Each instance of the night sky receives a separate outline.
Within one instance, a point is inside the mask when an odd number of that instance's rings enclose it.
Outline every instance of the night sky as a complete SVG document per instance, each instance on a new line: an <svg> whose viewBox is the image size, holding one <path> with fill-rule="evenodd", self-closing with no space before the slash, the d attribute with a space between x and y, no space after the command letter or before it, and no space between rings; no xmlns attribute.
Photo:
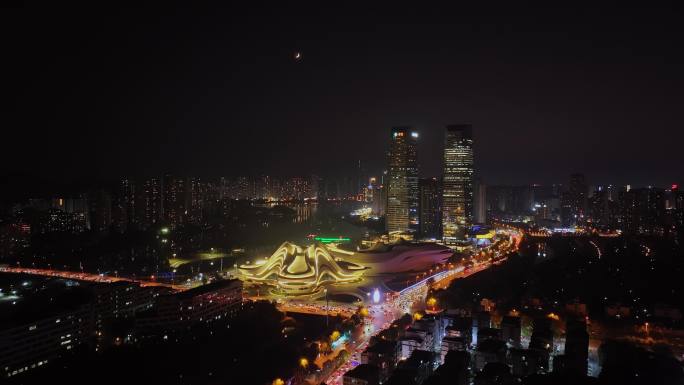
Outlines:
<svg viewBox="0 0 684 385"><path fill-rule="evenodd" d="M2 143L0 175L33 175L50 180L102 179L170 173L205 176L262 174L289 175L352 175L358 159L371 173L383 170L391 126L412 125L421 133L419 156L422 176L439 175L444 125L470 123L474 127L477 172L487 184L566 182L571 172L585 172L590 184L621 183L666 185L683 181L684 101L683 12L679 9L545 9L527 8L495 9L494 4L488 9L390 9L385 7L354 9L267 8L183 9L169 6L147 9L121 9L17 5L0 11L2 42Z"/></svg>

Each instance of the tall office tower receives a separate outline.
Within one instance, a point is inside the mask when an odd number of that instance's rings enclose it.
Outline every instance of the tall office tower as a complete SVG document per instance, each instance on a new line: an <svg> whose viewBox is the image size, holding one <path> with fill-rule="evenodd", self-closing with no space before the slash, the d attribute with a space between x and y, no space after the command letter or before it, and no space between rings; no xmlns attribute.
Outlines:
<svg viewBox="0 0 684 385"><path fill-rule="evenodd" d="M441 179L435 178L419 179L419 194L420 198L419 205L420 233L422 237L429 238L441 238L442 207L441 203L442 195Z"/></svg>
<svg viewBox="0 0 684 385"><path fill-rule="evenodd" d="M487 203L486 186L481 180L477 179L474 184L474 199L473 197L474 205L474 222L480 224L485 224L487 221L486 213Z"/></svg>
<svg viewBox="0 0 684 385"><path fill-rule="evenodd" d="M472 125L451 125L446 127L444 158L443 205L443 239L445 243L451 243L465 238L466 229L472 223L473 213L473 185L474 165Z"/></svg>
<svg viewBox="0 0 684 385"><path fill-rule="evenodd" d="M567 190L563 195L561 213L561 218L564 225L569 226L575 225L583 221L587 210L587 199L588 187L585 178L583 174L572 174L570 177L570 182Z"/></svg>
<svg viewBox="0 0 684 385"><path fill-rule="evenodd" d="M387 190L386 231L419 231L418 206L418 170L416 148L418 133L407 127L396 127L391 130L391 140L388 163Z"/></svg>

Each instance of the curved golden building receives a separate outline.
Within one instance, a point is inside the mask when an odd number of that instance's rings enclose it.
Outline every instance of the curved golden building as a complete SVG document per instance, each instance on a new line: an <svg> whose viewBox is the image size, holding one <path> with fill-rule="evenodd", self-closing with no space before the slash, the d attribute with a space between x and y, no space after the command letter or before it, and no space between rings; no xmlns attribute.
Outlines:
<svg viewBox="0 0 684 385"><path fill-rule="evenodd" d="M268 284L275 286L280 293L293 295L314 293L323 285L339 283L348 283L360 280L366 267L333 257L328 249L323 245L317 243L304 248L285 241L269 258L253 265L241 265L240 270L243 280Z"/></svg>

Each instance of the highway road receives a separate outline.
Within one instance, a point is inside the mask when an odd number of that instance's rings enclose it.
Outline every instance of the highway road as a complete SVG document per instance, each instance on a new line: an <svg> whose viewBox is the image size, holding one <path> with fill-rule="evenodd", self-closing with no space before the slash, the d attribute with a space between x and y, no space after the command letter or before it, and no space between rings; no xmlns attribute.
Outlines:
<svg viewBox="0 0 684 385"><path fill-rule="evenodd" d="M122 277L116 277L100 274L94 274L81 272L77 272L49 269L26 268L16 267L0 267L0 272L55 277L74 280L105 283L122 282L120 281L138 283L142 286L149 286L166 287L176 291L183 291L189 289L190 287L183 285L175 285L159 282L152 280L145 280Z"/></svg>

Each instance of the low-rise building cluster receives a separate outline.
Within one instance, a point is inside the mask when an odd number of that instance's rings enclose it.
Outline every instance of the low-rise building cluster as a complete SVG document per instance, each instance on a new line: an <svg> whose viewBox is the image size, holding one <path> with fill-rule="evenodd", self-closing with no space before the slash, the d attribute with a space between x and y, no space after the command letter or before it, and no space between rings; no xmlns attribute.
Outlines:
<svg viewBox="0 0 684 385"><path fill-rule="evenodd" d="M487 311L471 312L464 310L458 310L418 317L410 323L404 317L372 338L362 357L361 364L344 375L344 385L373 385L377 384L406 385L468 384L473 382L482 384L505 383L500 381L520 379L532 375L552 372L584 376L588 374L588 350L589 339L584 318L569 318L566 323L564 346L554 350L554 333L550 319L544 316L533 321L531 337L528 342L522 338L521 318L516 315L507 315L494 322L491 314Z"/></svg>

